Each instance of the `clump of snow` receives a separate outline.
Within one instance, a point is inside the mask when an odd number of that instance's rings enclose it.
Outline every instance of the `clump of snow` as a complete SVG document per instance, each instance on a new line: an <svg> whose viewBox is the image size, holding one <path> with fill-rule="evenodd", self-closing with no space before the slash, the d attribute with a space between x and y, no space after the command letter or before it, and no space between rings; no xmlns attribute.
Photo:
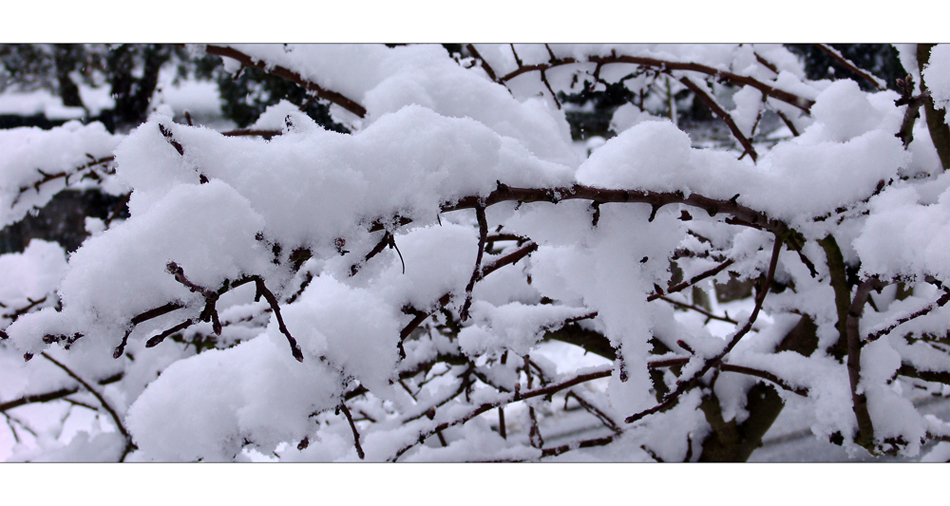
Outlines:
<svg viewBox="0 0 950 506"><path fill-rule="evenodd" d="M149 385L129 409L126 423L140 452L139 459L159 461L220 461L233 459L249 440L269 454L281 441L302 439L311 425L307 415L335 406L342 379L312 356L301 365L288 352L281 336L275 340L266 334L227 350L213 350L176 362L164 370L161 376Z"/></svg>
<svg viewBox="0 0 950 506"><path fill-rule="evenodd" d="M546 330L554 330L562 325L566 320L579 317L589 313L585 308L579 308L545 305L526 305L519 302L514 302L499 307L482 301L475 301L471 309L473 325L462 330L459 335L459 344L465 353L472 356L502 351L505 347L520 355L526 355L542 336Z"/></svg>
<svg viewBox="0 0 950 506"><path fill-rule="evenodd" d="M928 64L923 73L923 78L926 85L930 92L936 107L947 109L950 104L950 44L938 44L932 48Z"/></svg>
<svg viewBox="0 0 950 506"><path fill-rule="evenodd" d="M65 252L58 244L37 239L33 239L22 253L11 253L0 256L0 301L9 306L11 303L25 306L29 300L39 300L57 288L67 271Z"/></svg>
<svg viewBox="0 0 950 506"><path fill-rule="evenodd" d="M40 184L38 190L34 185L44 180L44 174L53 175L60 173L75 174L90 162L110 156L122 137L109 134L101 123L96 122L84 126L75 120L49 130L32 127L0 130L0 222L5 227L23 218L30 209L42 207L57 193L65 187L65 178L59 178Z"/></svg>

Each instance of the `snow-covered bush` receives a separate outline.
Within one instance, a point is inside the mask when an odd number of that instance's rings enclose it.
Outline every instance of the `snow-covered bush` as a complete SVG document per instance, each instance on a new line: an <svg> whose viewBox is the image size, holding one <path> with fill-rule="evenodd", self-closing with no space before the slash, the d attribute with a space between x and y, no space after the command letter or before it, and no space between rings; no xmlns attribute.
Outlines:
<svg viewBox="0 0 950 506"><path fill-rule="evenodd" d="M746 460L791 397L805 401L815 417L814 434L857 452L915 457L935 441L950 441L950 424L919 413L907 395L917 388L939 393L950 380L950 180L945 111L950 90L950 50L944 46L899 47L908 76L897 94L865 74L877 92L864 92L855 81L808 80L798 58L779 45L469 45L453 57L441 45L189 46L191 56L221 55L229 72L252 66L303 85L351 134L325 130L288 101L270 107L240 136L178 121L163 107L126 135L111 135L99 124L0 131L0 211L4 225L15 223L64 188L85 185L128 198L129 220L86 219L91 237L69 257L57 245L36 240L23 252L0 256L2 323L0 409L17 443L10 458L36 460L211 461L269 457L287 461ZM620 82L640 99L618 109L611 124L617 134L588 154L572 142L560 95ZM735 140L730 148L702 149L650 104L685 88L723 121ZM749 292L732 302L717 301L716 292L744 282ZM774 118L781 129L763 133L764 118ZM570 436L593 421L600 427Z"/></svg>

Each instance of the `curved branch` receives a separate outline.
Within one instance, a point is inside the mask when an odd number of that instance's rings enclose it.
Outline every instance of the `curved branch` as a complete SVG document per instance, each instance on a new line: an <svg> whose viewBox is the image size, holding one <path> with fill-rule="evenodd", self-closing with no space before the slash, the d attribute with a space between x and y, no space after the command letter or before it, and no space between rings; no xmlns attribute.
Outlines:
<svg viewBox="0 0 950 506"><path fill-rule="evenodd" d="M246 54L233 48L214 45L206 45L206 53L233 59L248 67L253 67L293 82L316 94L320 98L327 100L340 106L361 118L365 118L367 111L363 106L340 93L326 89L304 78L298 73L279 65L272 66L263 61L257 60Z"/></svg>
<svg viewBox="0 0 950 506"><path fill-rule="evenodd" d="M132 440L131 436L126 429L119 416L97 390L93 388L84 380L63 364L54 359L45 352L41 352L42 356L64 371L71 377L79 383L97 399L102 407L110 414L119 431L126 440L127 444L119 461L123 461L127 454L136 448Z"/></svg>
<svg viewBox="0 0 950 506"><path fill-rule="evenodd" d="M817 43L813 45L827 54L832 58L851 72L857 75L874 86L879 91L885 91L886 89L881 80L869 74L844 57L841 53L829 45L821 43Z"/></svg>
<svg viewBox="0 0 950 506"><path fill-rule="evenodd" d="M890 325L869 335L861 344L861 347L880 338L889 333L897 327L907 322L927 314L938 308L943 306L950 302L950 290L946 289L944 294L936 301L905 317L899 319Z"/></svg>
<svg viewBox="0 0 950 506"><path fill-rule="evenodd" d="M25 405L36 403L42 403L62 399L70 395L77 393L80 389L79 387L69 387L46 393L26 395L0 404L0 413L4 413L9 410ZM96 382L100 385L106 385L119 381L124 377L124 373L119 373Z"/></svg>
<svg viewBox="0 0 950 506"><path fill-rule="evenodd" d="M733 135L740 143L743 147L746 153L752 158L753 162L757 161L758 155L753 146L750 139L745 136L736 124L731 115L727 112L707 93L686 76L679 80L698 97L722 120L726 123Z"/></svg>

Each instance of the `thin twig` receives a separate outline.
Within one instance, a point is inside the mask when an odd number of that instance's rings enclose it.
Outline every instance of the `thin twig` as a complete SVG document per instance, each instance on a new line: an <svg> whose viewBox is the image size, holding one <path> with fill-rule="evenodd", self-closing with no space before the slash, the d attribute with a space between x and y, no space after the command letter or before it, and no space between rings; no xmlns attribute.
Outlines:
<svg viewBox="0 0 950 506"><path fill-rule="evenodd" d="M479 238L477 255L474 269L471 277L465 289L465 299L460 311L460 318L464 323L469 317L469 311L472 301L472 292L475 284L482 275L482 266L481 266L488 234L488 229L484 206L475 206L476 217L479 227Z"/></svg>
<svg viewBox="0 0 950 506"><path fill-rule="evenodd" d="M314 93L320 98L327 100L340 106L361 118L366 117L366 110L363 106L341 94L324 88L304 78L298 73L279 65L271 65L263 61L257 60L233 48L213 45L206 45L206 53L230 58L238 61L244 66L257 68L266 72L291 81Z"/></svg>
<svg viewBox="0 0 950 506"><path fill-rule="evenodd" d="M950 290L944 288L944 294L934 302L907 316L899 319L890 325L867 336L863 341L861 345L863 346L871 342L875 341L894 330L897 327L907 322L927 314L938 308L943 306L950 302Z"/></svg>
<svg viewBox="0 0 950 506"><path fill-rule="evenodd" d="M350 412L346 406L342 401L339 406L348 421L353 434L355 448L361 461L366 457L360 443L360 437Z"/></svg>
<svg viewBox="0 0 950 506"><path fill-rule="evenodd" d="M885 91L886 87L879 79L869 74L856 66L856 65L846 58L838 51L829 45L821 43L815 43L816 47L830 56L836 61L850 71L874 86L879 91Z"/></svg>
<svg viewBox="0 0 950 506"><path fill-rule="evenodd" d="M693 82L688 77L684 76L679 80L707 105L720 119L726 123L733 135L743 147L744 151L752 158L753 162L757 161L758 155L754 148L750 139L746 137L737 125L731 115L720 106L712 96ZM754 133L754 126L750 135Z"/></svg>
<svg viewBox="0 0 950 506"><path fill-rule="evenodd" d="M615 436L607 436L601 438L591 439L567 444L552 448L547 448L542 450L542 458L556 456L572 450L594 447L600 446L604 446L612 442L615 438Z"/></svg>
<svg viewBox="0 0 950 506"><path fill-rule="evenodd" d="M119 416L110 405L97 390L93 388L84 380L63 364L53 358L45 352L41 352L42 356L57 366L79 383L97 399L101 405L111 416L119 431L126 440L126 446L119 462L124 460L128 453L136 448L129 433L124 426Z"/></svg>
<svg viewBox="0 0 950 506"><path fill-rule="evenodd" d="M728 313L725 317L716 315L700 307L675 300L665 296L659 296L660 299L680 307L698 312L710 319L714 319L716 320L734 324L738 324L738 322L728 317Z"/></svg>
<svg viewBox="0 0 950 506"><path fill-rule="evenodd" d="M483 404L467 414L451 421L440 424L436 427L419 435L418 439L402 448L389 460L396 461L401 455L437 432L456 425L462 424L490 410L509 403L535 397L552 395L559 391L576 385L585 382L608 377L612 374L612 366L603 370L583 374L562 382L526 392L516 391L495 402Z"/></svg>
<svg viewBox="0 0 950 506"><path fill-rule="evenodd" d="M488 63L479 53L476 49L473 44L467 44L466 47L469 53L479 61L481 66L491 80L495 82L499 82L496 75L492 68Z"/></svg>
<svg viewBox="0 0 950 506"><path fill-rule="evenodd" d="M661 298L670 293L676 293L694 285L699 282L709 277L714 276L734 263L734 259L728 259L715 267L690 278L690 280L679 283L670 287L664 292L661 291L650 295L646 298L648 302Z"/></svg>
<svg viewBox="0 0 950 506"><path fill-rule="evenodd" d="M25 405L29 404L50 402L50 401L62 399L70 395L77 393L80 389L79 387L70 387L40 394L30 394L0 404L0 413ZM98 384L105 385L119 381L125 376L122 372L101 380L97 381Z"/></svg>

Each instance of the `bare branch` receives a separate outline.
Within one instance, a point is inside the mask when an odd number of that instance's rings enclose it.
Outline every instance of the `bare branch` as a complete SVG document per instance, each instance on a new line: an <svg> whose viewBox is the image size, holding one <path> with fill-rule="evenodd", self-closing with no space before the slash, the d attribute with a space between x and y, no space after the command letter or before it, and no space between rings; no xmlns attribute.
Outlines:
<svg viewBox="0 0 950 506"><path fill-rule="evenodd" d="M278 65L269 65L265 62L257 60L234 48L214 45L206 45L206 53L226 57L239 61L244 66L256 68L291 81L316 94L319 98L327 100L340 106L361 118L366 116L366 109L356 102L337 92L325 89L317 84L305 79L298 73Z"/></svg>
<svg viewBox="0 0 950 506"><path fill-rule="evenodd" d="M110 414L119 431L126 440L126 446L120 460L123 461L127 454L136 448L129 433L124 426L120 417L96 389L92 388L88 383L63 364L54 359L45 352L41 352L42 356L64 371L71 377L79 383L97 399L102 407Z"/></svg>
<svg viewBox="0 0 950 506"><path fill-rule="evenodd" d="M859 322L872 289L879 289L886 286L876 278L870 278L859 285L850 306L846 323L848 357L847 362L852 398L853 408L858 424L858 432L855 442L864 447L870 449L873 444L873 427L867 405L867 397L859 390L860 376L861 338L859 328Z"/></svg>
<svg viewBox="0 0 950 506"><path fill-rule="evenodd" d="M43 403L61 399L76 393L81 389L78 387L70 387L40 394L30 394L0 404L0 413L4 413L7 411L24 405L36 403ZM96 382L100 385L106 385L119 381L125 376L122 372Z"/></svg>
<svg viewBox="0 0 950 506"><path fill-rule="evenodd" d="M731 115L727 112L704 90L694 83L688 77L684 76L679 80L685 85L698 97L722 120L726 123L733 135L743 147L744 151L752 158L753 162L757 161L758 155L753 146L750 139L743 134L741 130L736 124Z"/></svg>
<svg viewBox="0 0 950 506"><path fill-rule="evenodd" d="M479 238L477 255L474 269L471 277L465 289L465 299L460 311L460 318L464 323L469 317L469 311L472 300L472 291L476 282L483 276L482 271L482 260L484 253L488 233L488 229L484 206L475 206L476 217L479 227Z"/></svg>
<svg viewBox="0 0 950 506"><path fill-rule="evenodd" d="M836 61L851 72L857 75L875 87L879 91L885 91L886 88L881 80L859 68L853 63L842 55L839 51L826 44L820 43L815 43L816 47L830 56Z"/></svg>
<svg viewBox="0 0 950 506"><path fill-rule="evenodd" d="M947 304L950 300L950 289L945 288L942 296L934 302L907 316L899 319L890 325L882 329L868 335L861 345L863 346L880 338L889 333L897 327L907 322L930 313L934 310Z"/></svg>
<svg viewBox="0 0 950 506"><path fill-rule="evenodd" d="M348 421L353 434L355 448L361 461L365 458L364 452L360 444L360 437L350 412L346 406L342 401L339 406L341 411L342 411Z"/></svg>
<svg viewBox="0 0 950 506"><path fill-rule="evenodd" d="M479 53L476 49L473 44L467 44L466 47L469 53L479 61L481 66L492 81L499 82L493 69L488 63Z"/></svg>

